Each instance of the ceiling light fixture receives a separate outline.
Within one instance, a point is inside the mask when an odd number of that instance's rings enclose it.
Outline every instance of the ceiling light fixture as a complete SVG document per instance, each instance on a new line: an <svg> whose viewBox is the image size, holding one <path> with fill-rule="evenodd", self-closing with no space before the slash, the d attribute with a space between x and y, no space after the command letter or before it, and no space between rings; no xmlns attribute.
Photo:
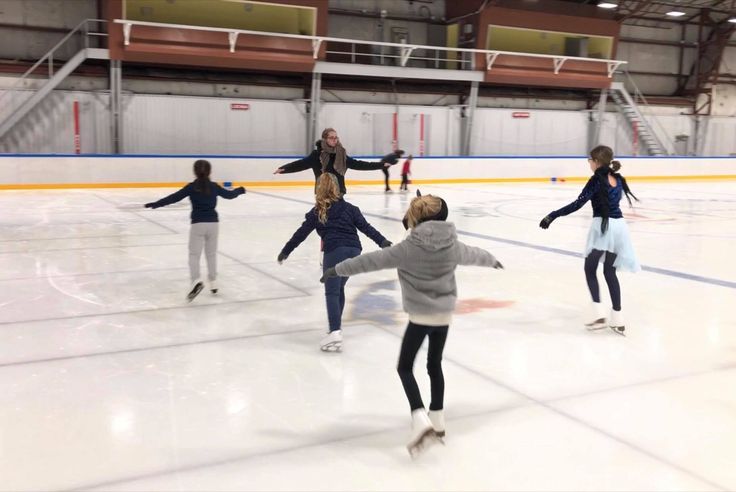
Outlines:
<svg viewBox="0 0 736 492"><path fill-rule="evenodd" d="M672 17L680 17L686 15L685 12L679 11L669 11L671 12L667 12L666 15Z"/></svg>
<svg viewBox="0 0 736 492"><path fill-rule="evenodd" d="M736 23L736 17L732 17L728 19L728 22L731 23Z"/></svg>
<svg viewBox="0 0 736 492"><path fill-rule="evenodd" d="M619 6L615 3L609 2L600 2L596 5L600 8L608 9L612 9L617 7Z"/></svg>

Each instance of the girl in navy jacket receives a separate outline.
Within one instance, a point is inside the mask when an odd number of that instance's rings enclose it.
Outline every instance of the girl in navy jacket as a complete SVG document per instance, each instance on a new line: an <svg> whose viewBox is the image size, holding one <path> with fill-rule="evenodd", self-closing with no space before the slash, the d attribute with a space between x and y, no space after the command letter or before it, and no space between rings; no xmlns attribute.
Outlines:
<svg viewBox="0 0 736 492"><path fill-rule="evenodd" d="M358 256L362 249L357 233L358 229L382 248L388 247L392 244L367 222L358 208L342 199L337 179L332 173L325 173L318 178L316 193L316 204L305 216L305 220L279 254L277 259L280 264L290 255L293 250L307 238L312 231L316 230L324 244L323 272L346 259ZM329 332L321 343L321 350L326 351L340 351L342 347L341 319L345 303L345 294L344 290L348 277L335 277L326 281L324 286L329 326Z"/></svg>
<svg viewBox="0 0 736 492"><path fill-rule="evenodd" d="M200 257L204 247L208 271L208 276L211 292L216 295L218 288L216 283L217 273L216 255L219 230L219 218L215 209L218 196L228 199L232 199L247 192L242 186L233 190L225 189L210 180L211 168L210 162L206 160L197 160L194 164L194 172L196 180L188 184L178 191L155 202L145 204L146 208L158 208L178 202L183 199L189 197L192 206L189 242L189 265L192 284L186 299L191 302L201 291L204 285L200 277Z"/></svg>
<svg viewBox="0 0 736 492"><path fill-rule="evenodd" d="M584 253L586 279L592 299L591 313L585 324L588 329L593 330L609 327L619 334L624 334L625 326L621 310L621 294L619 282L616 273L617 269L633 272L641 270L631 242L628 228L619 205L621 199L624 194L631 205L630 196L638 200L631 192L624 177L617 173L622 165L613 159L612 148L601 145L591 150L588 162L593 173L577 199L571 203L545 216L540 223L540 228L547 229L556 218L570 214L578 210L590 200L592 206L593 216ZM596 270L599 262L603 262L603 270L612 303L611 317L607 320L601 302Z"/></svg>

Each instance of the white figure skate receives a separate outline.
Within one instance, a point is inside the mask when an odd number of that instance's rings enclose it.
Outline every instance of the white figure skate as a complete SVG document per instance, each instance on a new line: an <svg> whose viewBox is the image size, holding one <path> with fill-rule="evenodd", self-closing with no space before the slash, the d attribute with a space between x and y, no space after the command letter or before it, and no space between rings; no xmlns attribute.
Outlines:
<svg viewBox="0 0 736 492"><path fill-rule="evenodd" d="M415 459L433 445L440 442L429 418L424 409L420 408L412 412L412 430L411 437L407 445L407 449L412 459Z"/></svg>
<svg viewBox="0 0 736 492"><path fill-rule="evenodd" d="M612 310L610 319L609 326L614 332L620 335L625 336L625 326L623 318L621 311Z"/></svg>
<svg viewBox="0 0 736 492"><path fill-rule="evenodd" d="M341 330L336 330L328 333L321 341L320 347L322 351L327 352L342 352L342 346L343 338Z"/></svg>
<svg viewBox="0 0 736 492"><path fill-rule="evenodd" d="M606 319L604 313L604 308L600 302L592 302L587 317L588 321L585 322L585 328L591 331L599 330L607 327Z"/></svg>

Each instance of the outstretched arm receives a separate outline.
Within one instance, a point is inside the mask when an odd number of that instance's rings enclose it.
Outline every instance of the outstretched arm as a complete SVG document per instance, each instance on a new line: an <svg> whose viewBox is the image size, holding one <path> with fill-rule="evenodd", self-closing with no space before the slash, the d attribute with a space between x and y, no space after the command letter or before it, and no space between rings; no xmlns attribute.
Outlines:
<svg viewBox="0 0 736 492"><path fill-rule="evenodd" d="M367 222L358 207L354 207L352 211L353 213L353 222L356 228L376 243L379 247L383 248L391 245L391 243L379 232Z"/></svg>
<svg viewBox="0 0 736 492"><path fill-rule="evenodd" d="M348 168L358 170L364 171L373 170L379 170L389 165L382 161L376 162L370 162L358 160L348 156L346 159L346 164Z"/></svg>
<svg viewBox="0 0 736 492"><path fill-rule="evenodd" d="M548 228L552 221L559 217L568 215L580 209L585 203L591 199L598 190L600 186L600 183L596 176L592 176L588 181L577 199L569 204L557 210L550 213L541 220L539 226L544 229Z"/></svg>
<svg viewBox="0 0 736 492"><path fill-rule="evenodd" d="M177 202L189 196L191 192L191 183L176 192L165 197L155 202L146 203L145 206L147 208L158 208L172 204Z"/></svg>
<svg viewBox="0 0 736 492"><path fill-rule="evenodd" d="M467 245L459 241L457 242L458 252L458 264L463 265L485 266L503 270L503 266L492 254L485 250L477 247Z"/></svg>
<svg viewBox="0 0 736 492"><path fill-rule="evenodd" d="M241 195L246 193L245 188L241 186L232 190L225 189L218 184L216 184L216 188L218 196L227 199L233 199Z"/></svg>
<svg viewBox="0 0 736 492"><path fill-rule="evenodd" d="M276 169L275 174L290 173L298 172L309 169L313 166L314 160L319 158L316 155L317 151L313 151L310 155L298 160L283 165Z"/></svg>
<svg viewBox="0 0 736 492"><path fill-rule="evenodd" d="M277 259L280 263L287 258L294 249L305 240L316 227L317 218L313 210L310 210L306 215L304 221L283 248Z"/></svg>
<svg viewBox="0 0 736 492"><path fill-rule="evenodd" d="M590 200L599 189L600 183L597 177L593 176L588 181L577 199L569 204L549 214L551 217L555 218L568 215L580 209L586 202Z"/></svg>
<svg viewBox="0 0 736 492"><path fill-rule="evenodd" d="M405 249L403 243L391 247L377 251L360 255L337 264L335 268L337 275L342 276L350 276L361 273L365 273L385 269L397 268L402 262L405 255Z"/></svg>

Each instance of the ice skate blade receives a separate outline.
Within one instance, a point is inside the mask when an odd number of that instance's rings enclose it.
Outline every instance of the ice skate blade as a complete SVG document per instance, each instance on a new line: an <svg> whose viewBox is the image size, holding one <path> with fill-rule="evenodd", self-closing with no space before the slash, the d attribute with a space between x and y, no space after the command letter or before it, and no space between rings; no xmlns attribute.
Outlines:
<svg viewBox="0 0 736 492"><path fill-rule="evenodd" d="M595 331L602 330L609 327L605 324L602 324L598 325L586 325L586 330L591 331Z"/></svg>
<svg viewBox="0 0 736 492"><path fill-rule="evenodd" d="M412 459L415 459L426 451L432 446L438 443L444 444L444 441L439 438L433 429L428 429L422 436L413 443L411 443L406 447Z"/></svg>
<svg viewBox="0 0 736 492"><path fill-rule="evenodd" d="M607 327L606 319L604 318L600 318L590 323L586 323L584 324L587 330L591 331L603 329Z"/></svg>
<svg viewBox="0 0 736 492"><path fill-rule="evenodd" d="M204 286L202 282L198 282L188 294L187 297L187 302L192 302L193 299L202 291Z"/></svg>
<svg viewBox="0 0 736 492"><path fill-rule="evenodd" d="M626 336L624 330L625 332L625 327L621 326L622 327L616 327L610 326L611 330L615 333L621 336Z"/></svg>
<svg viewBox="0 0 736 492"><path fill-rule="evenodd" d="M340 342L331 342L327 344L320 347L321 351L326 352L341 352L342 350L342 343Z"/></svg>

